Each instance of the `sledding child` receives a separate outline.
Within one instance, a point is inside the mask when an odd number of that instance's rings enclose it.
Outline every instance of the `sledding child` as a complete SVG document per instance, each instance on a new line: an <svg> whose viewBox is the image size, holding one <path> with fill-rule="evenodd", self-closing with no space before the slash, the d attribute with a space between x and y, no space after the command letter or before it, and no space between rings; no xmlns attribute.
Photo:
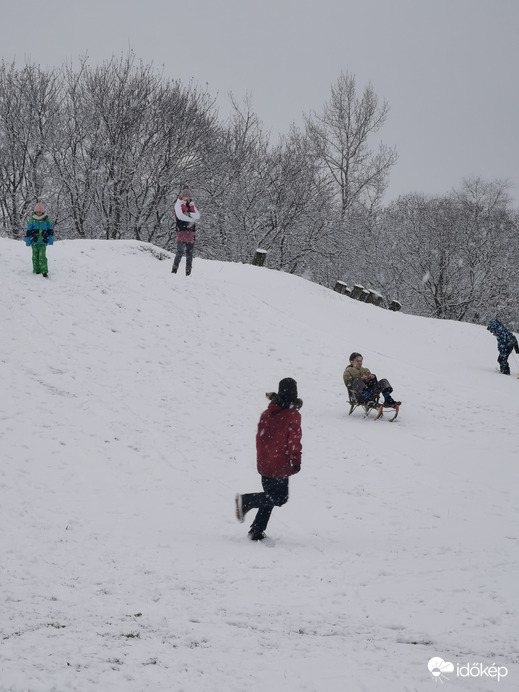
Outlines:
<svg viewBox="0 0 519 692"><path fill-rule="evenodd" d="M396 401L390 396L393 389L387 379L378 380L376 376L370 372L368 368L363 367L363 357L360 353L354 352L350 356L350 365L345 368L343 375L343 379L346 386L356 397L359 404L365 404L371 402L375 402L380 394L384 396L383 407L394 408L400 405L401 401Z"/></svg>
<svg viewBox="0 0 519 692"><path fill-rule="evenodd" d="M37 203L34 208L34 212L29 219L25 241L27 246L32 246L32 257L33 273L40 274L47 279L48 276L48 266L46 254L46 249L47 245L52 245L54 240L53 233L53 225L45 211L43 203Z"/></svg>
<svg viewBox="0 0 519 692"><path fill-rule="evenodd" d="M519 345L517 339L513 333L504 327L502 323L495 319L491 319L488 323L487 329L497 338L498 350L499 351L498 362L500 366L500 372L503 374L510 375L510 369L508 361L508 357L515 348L516 353L519 353Z"/></svg>
<svg viewBox="0 0 519 692"><path fill-rule="evenodd" d="M274 507L283 505L288 501L290 476L299 472L301 467L301 417L299 410L302 406L302 401L298 397L296 380L286 377L279 382L278 393L271 392L266 394L271 403L261 415L256 436L257 458L257 469L261 477L263 493L236 494L236 517L241 523L249 510L257 507L258 511L248 533L249 538L255 542L265 539L265 530Z"/></svg>

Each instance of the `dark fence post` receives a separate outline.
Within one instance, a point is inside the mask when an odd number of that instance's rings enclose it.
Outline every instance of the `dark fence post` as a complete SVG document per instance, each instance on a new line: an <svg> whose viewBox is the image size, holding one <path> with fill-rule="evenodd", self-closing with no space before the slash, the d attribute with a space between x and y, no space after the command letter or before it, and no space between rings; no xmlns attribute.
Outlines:
<svg viewBox="0 0 519 692"><path fill-rule="evenodd" d="M381 305L383 300L383 296L379 293L376 291L372 289L368 289L369 295L367 299L366 298L366 302L374 305L379 306Z"/></svg>
<svg viewBox="0 0 519 692"><path fill-rule="evenodd" d="M373 290L372 295L373 293L372 303L378 307L381 307L383 303L384 298L381 294Z"/></svg>
<svg viewBox="0 0 519 692"><path fill-rule="evenodd" d="M260 266L260 267L264 266L265 260L268 253L268 251L260 249L257 249L255 253L254 258L252 264L255 266Z"/></svg>
<svg viewBox="0 0 519 692"><path fill-rule="evenodd" d="M339 280L337 280L333 290L343 295L348 295L350 290L347 285L343 282Z"/></svg>
<svg viewBox="0 0 519 692"><path fill-rule="evenodd" d="M351 291L350 297L357 300L361 299L360 297L364 291L364 287L362 285L358 284L354 284Z"/></svg>

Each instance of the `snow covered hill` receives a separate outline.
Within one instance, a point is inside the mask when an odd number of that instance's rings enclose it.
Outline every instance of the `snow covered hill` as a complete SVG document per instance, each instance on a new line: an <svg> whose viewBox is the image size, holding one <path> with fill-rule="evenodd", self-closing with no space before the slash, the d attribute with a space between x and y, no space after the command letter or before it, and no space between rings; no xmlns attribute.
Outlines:
<svg viewBox="0 0 519 692"><path fill-rule="evenodd" d="M0 690L5 691L104 691L267 692L406 692L431 689L440 679L455 690L519 690L518 555L518 478L519 366L511 357L512 378L496 373L497 343L484 327L415 317L358 303L308 281L264 268L196 259L191 277L170 274L171 258L157 248L136 242L62 241L49 248L49 280L31 274L30 252L22 243L0 238L1 276L0 525L2 529L0 585ZM257 418L268 403L264 394L288 376L296 378L303 401L303 469L290 483L290 503L273 511L266 543L251 543L234 516L234 493L261 489L254 463ZM395 396L404 402L397 423L364 419L359 411L348 417L342 373L351 350L363 352L365 366L393 383ZM435 656L453 664L454 670L434 678L426 664ZM494 663L501 680L487 670Z"/></svg>

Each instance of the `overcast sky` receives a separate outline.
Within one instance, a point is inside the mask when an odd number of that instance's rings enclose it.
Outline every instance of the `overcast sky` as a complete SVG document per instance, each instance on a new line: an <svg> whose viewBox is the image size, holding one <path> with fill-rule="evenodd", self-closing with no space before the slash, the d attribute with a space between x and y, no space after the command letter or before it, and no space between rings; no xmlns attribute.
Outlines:
<svg viewBox="0 0 519 692"><path fill-rule="evenodd" d="M381 141L396 148L400 158L392 173L387 199L413 191L439 195L459 185L463 177L480 176L485 180L510 179L516 205L519 201L519 84L519 0L184 0L45 0L0 0L0 54L5 61L23 64L26 59L48 68L87 53L93 65L133 48L137 57L163 70L166 76L185 81L191 79L217 97L222 117L227 115L229 91L240 100L249 93L254 110L275 139L293 123L302 124L302 113L321 109L341 71L354 74L360 92L370 82L378 96L390 104L389 118L380 133Z"/></svg>

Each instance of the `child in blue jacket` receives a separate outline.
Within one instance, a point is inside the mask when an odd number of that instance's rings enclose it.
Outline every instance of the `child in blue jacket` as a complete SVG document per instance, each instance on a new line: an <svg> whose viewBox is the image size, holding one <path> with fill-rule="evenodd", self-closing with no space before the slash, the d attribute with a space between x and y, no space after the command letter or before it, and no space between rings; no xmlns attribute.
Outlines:
<svg viewBox="0 0 519 692"><path fill-rule="evenodd" d="M46 279L48 276L48 266L46 254L46 249L47 245L52 245L54 240L52 223L45 212L43 203L37 203L31 216L28 223L25 241L27 246L32 246L32 255L33 273L38 274L42 274Z"/></svg>
<svg viewBox="0 0 519 692"><path fill-rule="evenodd" d="M510 370L508 358L513 349L519 354L519 345L517 339L513 333L507 329L496 319L491 319L488 323L487 329L497 338L499 355L498 360L500 367L500 372L503 374L510 375Z"/></svg>

